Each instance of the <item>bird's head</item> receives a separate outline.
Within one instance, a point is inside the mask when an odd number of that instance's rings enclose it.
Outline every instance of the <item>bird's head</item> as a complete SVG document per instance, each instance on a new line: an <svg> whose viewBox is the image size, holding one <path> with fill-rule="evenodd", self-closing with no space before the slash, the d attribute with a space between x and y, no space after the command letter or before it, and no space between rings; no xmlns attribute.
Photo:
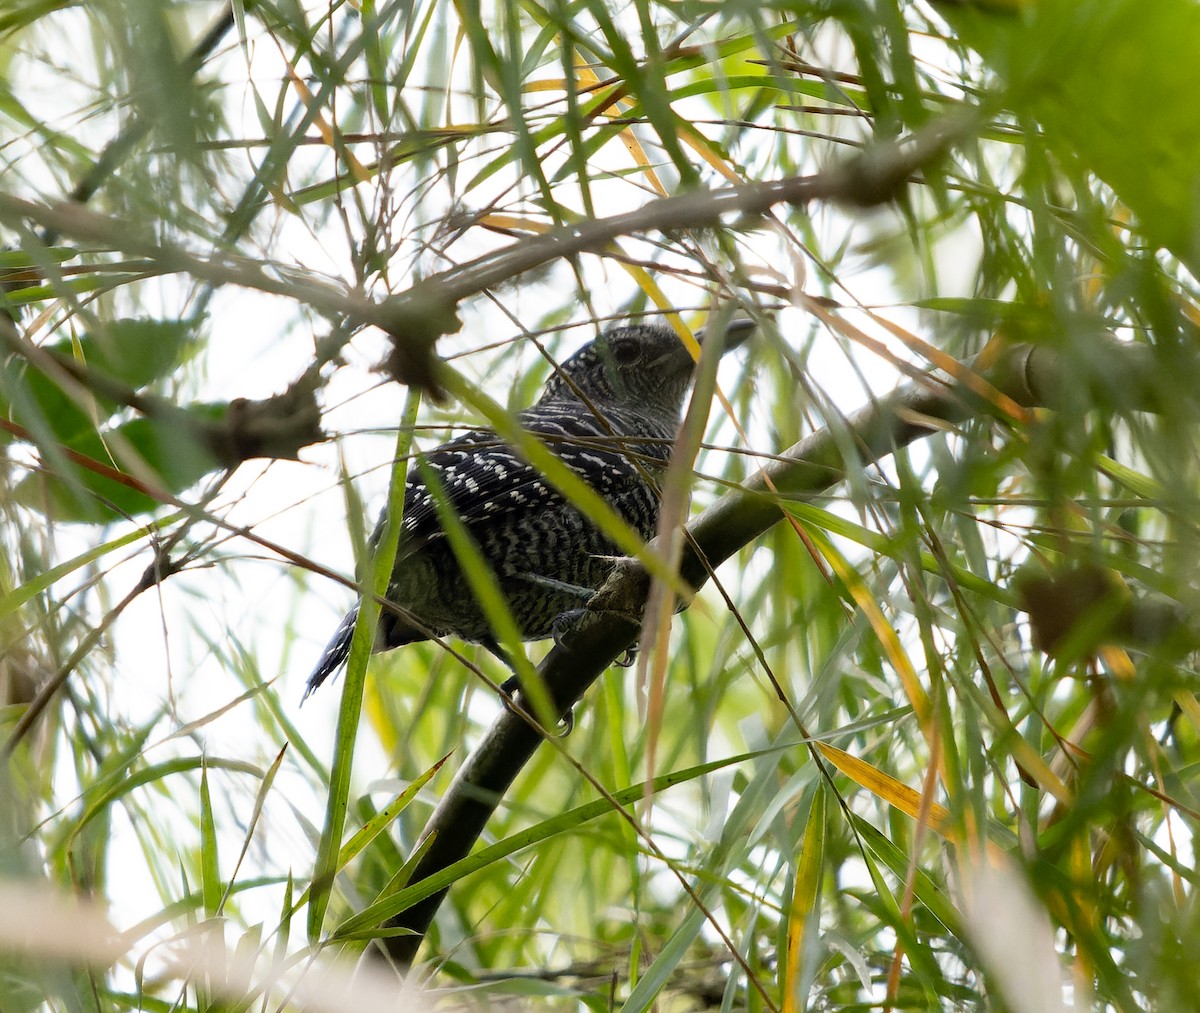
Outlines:
<svg viewBox="0 0 1200 1013"><path fill-rule="evenodd" d="M652 324L638 324L612 328L585 346L559 366L547 382L540 401L580 399L602 403L616 402L660 414L678 416L693 375L696 363L676 332L670 327ZM726 332L726 347L731 348L744 341L754 329L752 322L740 320L729 325Z"/></svg>

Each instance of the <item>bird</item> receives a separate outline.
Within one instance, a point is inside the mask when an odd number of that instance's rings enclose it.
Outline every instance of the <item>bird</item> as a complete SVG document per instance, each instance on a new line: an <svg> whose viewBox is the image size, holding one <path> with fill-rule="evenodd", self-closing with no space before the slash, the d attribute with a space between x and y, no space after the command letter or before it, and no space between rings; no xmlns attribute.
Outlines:
<svg viewBox="0 0 1200 1013"><path fill-rule="evenodd" d="M385 598L396 607L381 611L373 653L436 637L452 636L482 645L508 662L439 521L437 496L454 511L492 569L518 628L525 641L556 637L563 617L575 613L607 579L621 553L601 530L492 429L478 427L429 450L407 474L398 547ZM638 323L609 328L554 369L535 404L514 416L522 429L536 438L586 482L646 541L655 534L660 504L660 484L680 427L682 409L696 363L674 329L658 323ZM307 680L305 699L346 663L359 609L357 603L344 617ZM743 343L754 329L753 321L738 319L726 327L726 349ZM382 538L386 510L370 539L373 550Z"/></svg>

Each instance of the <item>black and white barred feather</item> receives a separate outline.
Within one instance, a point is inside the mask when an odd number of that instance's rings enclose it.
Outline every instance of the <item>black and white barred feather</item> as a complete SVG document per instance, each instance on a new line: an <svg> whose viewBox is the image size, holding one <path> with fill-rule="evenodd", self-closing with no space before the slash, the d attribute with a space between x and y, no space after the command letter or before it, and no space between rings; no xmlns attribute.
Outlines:
<svg viewBox="0 0 1200 1013"><path fill-rule="evenodd" d="M654 534L659 510L659 482L678 432L682 406L695 364L673 329L640 324L607 331L557 368L534 406L518 414L517 421L585 481L646 540ZM449 507L459 516L494 572L523 638L530 640L549 638L559 615L578 608L609 576L617 549L601 531L492 430L477 428L423 455ZM437 505L419 467L410 466L405 491L402 530L387 596L400 610L381 613L374 651L382 651L433 636L453 636L495 647L494 637L439 523ZM345 663L357 615L357 605L343 620L308 681L306 697ZM736 341L750 330L744 325L732 332ZM382 518L372 541L381 536Z"/></svg>

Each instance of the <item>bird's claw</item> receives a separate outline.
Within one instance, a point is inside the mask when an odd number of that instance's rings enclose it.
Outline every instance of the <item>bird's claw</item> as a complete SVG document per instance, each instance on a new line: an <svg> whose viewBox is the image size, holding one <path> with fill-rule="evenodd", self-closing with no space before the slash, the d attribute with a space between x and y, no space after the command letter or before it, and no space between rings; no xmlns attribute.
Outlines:
<svg viewBox="0 0 1200 1013"><path fill-rule="evenodd" d="M551 633L556 647L564 650L569 649L565 639L573 629L576 623L589 613L589 608L580 608L566 611L559 614L553 622ZM634 644L626 648L614 663L619 667L627 668L633 665L636 660L638 647Z"/></svg>
<svg viewBox="0 0 1200 1013"><path fill-rule="evenodd" d="M574 627L589 611L585 608L578 608L565 611L556 616L551 626L551 636L556 647L565 650L569 648L564 641L566 637Z"/></svg>

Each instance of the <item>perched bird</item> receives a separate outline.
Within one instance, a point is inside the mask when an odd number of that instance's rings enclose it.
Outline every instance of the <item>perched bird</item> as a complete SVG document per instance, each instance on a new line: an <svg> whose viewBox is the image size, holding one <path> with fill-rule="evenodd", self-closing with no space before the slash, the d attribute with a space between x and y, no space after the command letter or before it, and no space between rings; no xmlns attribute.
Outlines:
<svg viewBox="0 0 1200 1013"><path fill-rule="evenodd" d="M679 429L682 406L696 365L674 330L663 326L641 324L610 329L556 368L535 405L515 416L524 430L537 436L646 540L654 535L658 517L661 479ZM558 617L579 608L612 572L617 547L583 514L492 430L477 428L427 452L422 459L493 570L524 640L552 637ZM453 636L481 644L504 657L440 524L435 499L419 467L408 469L398 550L386 596L401 609L381 611L374 648L377 653L434 636ZM358 611L357 604L344 618L308 680L305 698L346 662ZM750 321L738 320L727 329L727 347L742 343L754 329ZM372 548L382 535L382 518L372 538Z"/></svg>

